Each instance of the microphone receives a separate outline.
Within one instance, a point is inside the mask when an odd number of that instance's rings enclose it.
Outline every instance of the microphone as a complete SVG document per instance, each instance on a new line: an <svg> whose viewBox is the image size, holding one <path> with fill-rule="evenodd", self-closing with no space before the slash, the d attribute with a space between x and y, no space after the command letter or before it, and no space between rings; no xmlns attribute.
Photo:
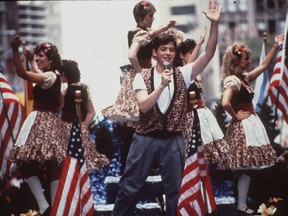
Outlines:
<svg viewBox="0 0 288 216"><path fill-rule="evenodd" d="M163 62L163 67L166 69L168 69L170 65L170 63L168 62Z"/></svg>
<svg viewBox="0 0 288 216"><path fill-rule="evenodd" d="M170 65L170 63L168 62L163 62L163 67L166 69L168 69ZM169 93L170 96L170 83L168 83L168 87L167 85ZM170 98L171 100L171 95Z"/></svg>

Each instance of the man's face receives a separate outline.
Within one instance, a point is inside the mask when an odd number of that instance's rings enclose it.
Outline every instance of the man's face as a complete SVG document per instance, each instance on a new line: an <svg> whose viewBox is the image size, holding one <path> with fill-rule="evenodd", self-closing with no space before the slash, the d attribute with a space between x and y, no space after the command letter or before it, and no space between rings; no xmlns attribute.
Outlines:
<svg viewBox="0 0 288 216"><path fill-rule="evenodd" d="M163 65L163 62L169 62L171 66L171 63L172 65L176 53L175 49L174 44L173 42L169 42L168 44L164 45L160 45L157 50L153 49L153 55L159 64Z"/></svg>

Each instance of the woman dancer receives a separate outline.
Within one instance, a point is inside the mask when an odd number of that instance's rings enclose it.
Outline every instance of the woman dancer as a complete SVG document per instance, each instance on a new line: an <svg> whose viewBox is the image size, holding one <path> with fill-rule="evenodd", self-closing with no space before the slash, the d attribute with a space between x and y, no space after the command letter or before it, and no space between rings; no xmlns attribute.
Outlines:
<svg viewBox="0 0 288 216"><path fill-rule="evenodd" d="M246 44L242 43L235 43L227 48L223 57L223 61L221 70L224 80L224 89L222 101L223 108L231 115L232 119L226 132L225 137L227 144L229 144L228 159L223 164L219 164L219 168L223 168L237 170L239 174L237 183L238 195L237 212L241 215L248 215L255 214L254 211L247 206L247 197L251 178L248 171L264 168L273 165L276 161L276 153L270 142L265 129L261 121L254 110L252 99L254 95L253 90L249 84L259 76L263 71L267 69L278 49L282 44L284 40L284 35L280 34L275 37L275 42L270 51L260 65L249 72L249 59L252 52Z"/></svg>
<svg viewBox="0 0 288 216"><path fill-rule="evenodd" d="M199 117L200 126L201 132L201 136L204 146L204 150L206 161L211 164L216 164L222 160L226 159L226 153L228 147L224 138L224 135L214 115L211 110L206 107L204 100L203 92L201 82L201 77L197 76L194 81L190 86L188 90L190 92L194 92L193 104L197 110L197 113Z"/></svg>
<svg viewBox="0 0 288 216"><path fill-rule="evenodd" d="M62 102L61 91L61 80L58 71L61 66L61 58L57 48L54 44L46 42L41 43L34 48L34 52L37 65L41 73L35 73L30 71L26 71L21 60L18 47L23 43L19 36L14 36L11 41L14 62L18 76L30 82L36 83L33 89L34 98L33 111L27 117L21 129L14 147L11 152L10 159L19 165L22 174L26 181L38 204L40 215L49 215L50 205L43 192L41 183L38 175L40 170L46 169L50 183L51 204L52 204L57 190L61 169L61 163L65 158L66 154L66 150L63 137L61 120L59 114Z"/></svg>
<svg viewBox="0 0 288 216"><path fill-rule="evenodd" d="M207 163L216 163L221 160L220 154L225 151L225 140L223 139L224 135L221 129L218 124L216 119L212 112L206 107L204 101L200 75L195 78L195 79L188 89L189 95L192 91L194 96L193 100L188 94L188 101L190 101L189 105L190 109L187 115L186 127L183 133L185 138L185 143L188 144L191 138L192 132L192 128L193 118L191 110L195 106L197 109L197 113L200 121L201 133L201 137L204 144L204 150ZM201 46L204 42L207 29L206 27L197 43L191 39L187 39L178 45L176 55L174 62L175 66L182 66L194 61L197 57L200 50Z"/></svg>
<svg viewBox="0 0 288 216"><path fill-rule="evenodd" d="M105 155L99 153L96 149L96 145L92 140L89 132L88 127L95 115L95 110L91 98L88 86L85 85L80 82L80 71L78 67L78 63L73 60L68 60L64 59L66 60L62 60L62 66L60 70L61 76L63 82L69 85L62 85L62 92L64 95L64 105L62 109L62 113L61 118L63 121L64 130L65 138L67 145L68 145L72 125L74 118L76 114L75 97L75 91L80 90L81 92L81 118L82 122L81 124L82 142L84 150L84 156L87 166L88 171L91 170L97 170L102 167L109 164L109 160L107 159Z"/></svg>

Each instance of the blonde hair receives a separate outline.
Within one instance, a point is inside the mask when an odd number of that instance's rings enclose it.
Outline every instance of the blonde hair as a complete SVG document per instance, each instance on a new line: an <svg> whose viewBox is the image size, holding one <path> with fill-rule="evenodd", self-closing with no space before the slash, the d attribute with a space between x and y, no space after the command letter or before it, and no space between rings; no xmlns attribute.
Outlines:
<svg viewBox="0 0 288 216"><path fill-rule="evenodd" d="M238 75L243 73L244 71L240 64L241 62L241 58L244 56L250 57L252 53L252 52L245 43L242 43L236 42L232 45L228 46L222 59L221 72L221 76L223 79L228 76L231 75Z"/></svg>
<svg viewBox="0 0 288 216"><path fill-rule="evenodd" d="M170 34L173 35L175 38L177 44L179 44L184 41L184 34L181 30L174 28L176 27L172 27L170 28L166 31L169 35Z"/></svg>

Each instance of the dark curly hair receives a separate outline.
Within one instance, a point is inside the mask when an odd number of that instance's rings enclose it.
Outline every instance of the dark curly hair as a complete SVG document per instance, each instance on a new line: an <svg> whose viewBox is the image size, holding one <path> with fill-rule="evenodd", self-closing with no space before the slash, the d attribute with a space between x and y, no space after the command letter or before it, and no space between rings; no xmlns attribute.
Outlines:
<svg viewBox="0 0 288 216"><path fill-rule="evenodd" d="M176 50L176 40L174 36L168 33L164 32L160 34L152 41L153 47L153 49L157 50L161 45L165 45L171 42L173 42L175 48Z"/></svg>
<svg viewBox="0 0 288 216"><path fill-rule="evenodd" d="M52 60L51 69L52 70L58 70L61 68L62 64L61 56L60 55L57 47L53 44L49 42L43 42L39 44L34 48L34 54L36 55L43 51L49 60Z"/></svg>
<svg viewBox="0 0 288 216"><path fill-rule="evenodd" d="M77 62L73 60L69 60L63 59L62 62L62 66L60 70L60 74L62 75L64 73L67 79L68 84L74 83L76 82L80 82L80 80L81 76L80 71L78 67L78 63Z"/></svg>
<svg viewBox="0 0 288 216"><path fill-rule="evenodd" d="M176 49L176 53L174 61L174 65L175 67L182 66L183 66L183 64L182 60L180 56L181 53L185 55L187 53L193 51L196 45L196 43L193 39L189 39L189 38L185 40L177 45Z"/></svg>

